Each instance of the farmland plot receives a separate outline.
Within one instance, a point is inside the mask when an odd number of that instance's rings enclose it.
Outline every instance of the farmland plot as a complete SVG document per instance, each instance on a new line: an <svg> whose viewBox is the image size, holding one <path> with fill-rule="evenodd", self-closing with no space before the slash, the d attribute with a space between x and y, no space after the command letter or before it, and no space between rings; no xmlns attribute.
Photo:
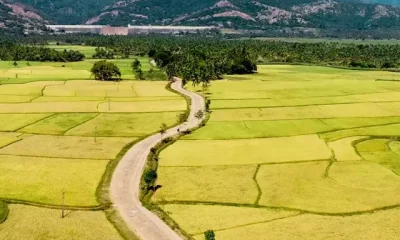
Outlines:
<svg viewBox="0 0 400 240"><path fill-rule="evenodd" d="M189 235L196 239L204 239L204 231L215 230L216 239L229 240L242 239L355 239L397 239L400 231L392 221L400 216L400 199L398 193L400 189L400 83L375 80L380 79L398 79L398 73L353 71L323 67L272 65L259 67L259 73L251 75L226 76L225 80L211 82L207 90L187 85L188 89L196 91L211 100L211 114L206 126L184 137L161 152L160 157L157 183L161 186L153 196L152 201L174 220Z"/></svg>
<svg viewBox="0 0 400 240"><path fill-rule="evenodd" d="M38 74L42 81L35 82L30 78L28 83L0 84L0 201L8 203L9 213L6 221L0 224L0 239L122 239L118 231L106 219L107 200L107 177L128 146L158 130L160 125L164 123L170 126L176 124L178 115L187 109L185 99L167 90L165 82L139 82L135 81L107 82L100 82L88 80L60 81L48 81ZM48 74L55 74L52 66L31 66L33 74L40 69ZM63 203L66 207L66 217L62 220L60 208ZM21 67L17 71L27 71ZM19 81L23 76L17 76ZM64 192L64 202L61 200Z"/></svg>

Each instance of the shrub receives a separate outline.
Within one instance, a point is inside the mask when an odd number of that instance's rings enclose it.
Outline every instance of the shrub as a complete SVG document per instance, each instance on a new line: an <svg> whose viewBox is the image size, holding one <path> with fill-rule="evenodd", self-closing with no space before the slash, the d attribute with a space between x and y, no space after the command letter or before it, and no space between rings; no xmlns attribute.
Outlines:
<svg viewBox="0 0 400 240"><path fill-rule="evenodd" d="M154 170L148 169L150 170L146 170L146 172L144 174L144 179L145 183L149 184L154 181L157 177L157 172Z"/></svg>
<svg viewBox="0 0 400 240"><path fill-rule="evenodd" d="M213 230L208 230L203 234L205 235L205 239L208 240L215 240L215 234Z"/></svg>

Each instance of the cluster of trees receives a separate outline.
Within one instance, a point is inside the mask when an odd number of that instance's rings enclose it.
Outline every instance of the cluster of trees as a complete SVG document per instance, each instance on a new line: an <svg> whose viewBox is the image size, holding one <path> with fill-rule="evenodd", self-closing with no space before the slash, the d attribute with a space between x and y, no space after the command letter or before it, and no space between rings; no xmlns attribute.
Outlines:
<svg viewBox="0 0 400 240"><path fill-rule="evenodd" d="M95 63L92 68L91 71L92 74L96 80L104 81L119 80L120 80L121 76L121 73L119 69L115 64L111 62L107 62L106 60L102 60Z"/></svg>
<svg viewBox="0 0 400 240"><path fill-rule="evenodd" d="M362 44L334 43L330 42L308 43L256 40L251 39L245 40L228 40L216 37L211 38L196 36L183 36L179 37L167 36L114 36L80 35L62 35L58 36L41 36L27 37L24 41L28 43L45 43L49 40L72 44L79 44L99 47L99 52L112 52L114 57L122 57L131 55L138 56L148 56L155 59L159 67L163 69L169 77L176 75L180 76L186 80L191 80L195 82L205 82L209 79L218 79L224 74L240 73L244 74L254 72L257 64L279 63L329 65L356 68L394 68L399 67L400 45ZM9 59L13 59L14 55L7 51L0 51L6 53ZM104 58L108 58L102 54Z"/></svg>
<svg viewBox="0 0 400 240"><path fill-rule="evenodd" d="M94 54L91 56L95 59L114 59L114 53L111 49L107 49L98 47L95 50L95 54Z"/></svg>
<svg viewBox="0 0 400 240"><path fill-rule="evenodd" d="M65 50L60 52L53 49L43 47L22 45L17 44L10 42L0 42L0 59L4 61L19 61L23 60L28 61L39 61L43 62L47 61L60 62L72 62L79 61L83 60L85 56L81 53L79 51L75 51L71 50L67 51Z"/></svg>
<svg viewBox="0 0 400 240"><path fill-rule="evenodd" d="M51 36L51 40L55 40L60 42L74 44L82 44L107 48L113 50L114 54L122 56L126 54L141 56L149 55L151 57L168 61L170 57L174 60L183 56L188 60L186 66L196 61L200 63L207 59L206 65L209 60L214 61L215 59L225 66L233 63L232 58L236 58L245 47L247 57L251 62L255 61L260 64L265 63L294 63L317 64L328 64L337 66L354 67L354 63L363 63L356 67L372 67L381 68L387 66L399 66L400 45L362 44L352 44L321 42L322 43L302 43L278 41L252 40L227 40L220 38L192 37L188 36L175 37L167 36L138 36L134 37L120 36L115 36L109 37L89 35L63 35L59 36ZM39 36L29 39L29 42L42 43L49 41L48 37ZM166 62L161 65L167 65Z"/></svg>

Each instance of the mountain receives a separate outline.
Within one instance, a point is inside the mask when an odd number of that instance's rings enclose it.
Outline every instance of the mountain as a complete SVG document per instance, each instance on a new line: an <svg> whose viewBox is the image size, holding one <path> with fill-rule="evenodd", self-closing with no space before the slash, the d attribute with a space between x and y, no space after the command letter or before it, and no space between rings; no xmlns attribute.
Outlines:
<svg viewBox="0 0 400 240"><path fill-rule="evenodd" d="M122 0L106 6L95 16L87 20L85 24L100 24L123 25L131 24L139 25L214 25L223 27L243 29L267 29L271 26L313 28L359 29L358 30L378 28L400 28L400 8L392 6L355 3L332 0L248 0L204 0L200 1L196 0Z"/></svg>
<svg viewBox="0 0 400 240"><path fill-rule="evenodd" d="M387 5L400 6L400 0L348 0L351 2L361 3L374 4L380 4Z"/></svg>
<svg viewBox="0 0 400 240"><path fill-rule="evenodd" d="M0 34L20 34L32 32L40 32L44 30L44 24L48 22L38 14L31 10L31 8L22 4L16 3L18 4L13 4L7 3L2 0L0 0Z"/></svg>
<svg viewBox="0 0 400 240"><path fill-rule="evenodd" d="M36 10L40 15L54 23L61 24L79 24L96 14L100 11L106 6L114 3L118 0L2 0L9 3L18 4L22 4L26 6L29 6Z"/></svg>
<svg viewBox="0 0 400 240"><path fill-rule="evenodd" d="M37 15L53 24L82 24L93 25L97 24L118 26L135 25L210 25L228 28L266 32L272 29L285 33L300 30L304 32L326 32L373 31L379 31L385 34L392 31L400 32L400 7L378 4L367 4L363 2L348 2L352 1L391 1L396 2L400 0L264 0L0 0L4 3L9 5L24 6L27 11Z"/></svg>

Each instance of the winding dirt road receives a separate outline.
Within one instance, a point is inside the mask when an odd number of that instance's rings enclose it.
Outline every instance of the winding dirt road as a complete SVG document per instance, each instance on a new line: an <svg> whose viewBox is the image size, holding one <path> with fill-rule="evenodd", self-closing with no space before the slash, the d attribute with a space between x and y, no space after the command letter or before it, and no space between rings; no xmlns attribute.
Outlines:
<svg viewBox="0 0 400 240"><path fill-rule="evenodd" d="M130 229L135 232L140 239L147 240L179 240L183 239L154 214L143 206L139 199L139 187L142 175L150 149L156 145L161 139L160 134L155 134L134 145L121 160L114 172L111 182L110 191L111 199L115 208L119 213ZM196 112L205 108L204 99L200 96L192 92L183 89L181 80L178 80L171 84L171 88L191 98L191 111L187 123L180 128L181 131L195 127L199 124L199 120L195 116ZM178 126L167 130L163 137L171 137L177 134Z"/></svg>

